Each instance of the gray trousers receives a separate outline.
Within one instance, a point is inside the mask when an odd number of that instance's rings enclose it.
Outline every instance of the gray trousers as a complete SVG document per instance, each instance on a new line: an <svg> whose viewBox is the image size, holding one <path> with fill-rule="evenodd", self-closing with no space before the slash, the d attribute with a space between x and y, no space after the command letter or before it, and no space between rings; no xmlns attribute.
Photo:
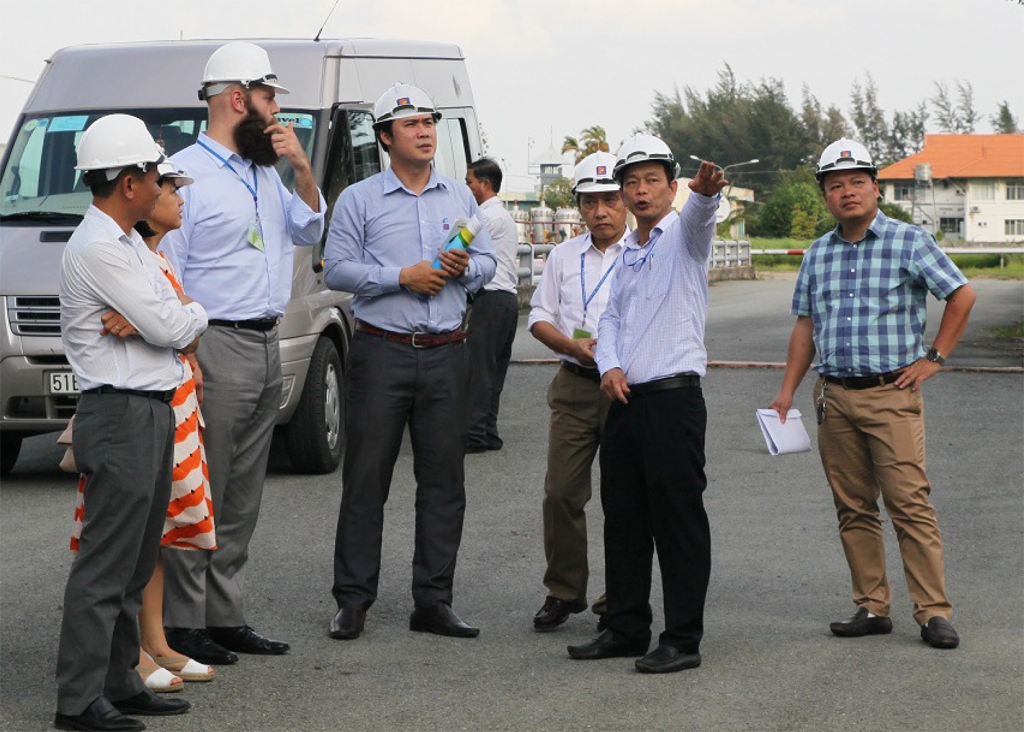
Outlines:
<svg viewBox="0 0 1024 732"><path fill-rule="evenodd" d="M174 420L169 404L139 396L83 394L75 417L74 452L77 468L86 475L83 524L78 555L71 566L65 592L56 674L58 689L57 712L77 716L100 696L116 702L142 692L146 688L134 669L139 659L138 615L144 586L150 581L156 561L171 488Z"/></svg>
<svg viewBox="0 0 1024 732"><path fill-rule="evenodd" d="M417 349L357 332L354 337L347 366L346 446L343 467L343 489L335 545L333 594L339 607L368 609L376 599L380 566L384 508L406 425L409 429L414 458L414 473L417 485L412 591L418 609L451 602L456 559L461 540L465 502L464 473L464 442L466 427L466 382L468 363L466 344L462 342L429 349Z"/></svg>
<svg viewBox="0 0 1024 732"><path fill-rule="evenodd" d="M241 626L246 624L244 608L244 583L249 543L257 523L273 429L282 397L282 376L277 329L266 332L212 326L204 333L197 356L204 375L203 415L205 422L204 438L209 470L217 545L216 551L164 549L165 577L164 615L166 626L190 628Z"/></svg>
<svg viewBox="0 0 1024 732"><path fill-rule="evenodd" d="M500 399L510 361L517 328L518 306L516 295L510 292L481 290L474 296L470 334L467 342L470 356L469 401L469 423L466 445L493 449L503 446L497 428Z"/></svg>

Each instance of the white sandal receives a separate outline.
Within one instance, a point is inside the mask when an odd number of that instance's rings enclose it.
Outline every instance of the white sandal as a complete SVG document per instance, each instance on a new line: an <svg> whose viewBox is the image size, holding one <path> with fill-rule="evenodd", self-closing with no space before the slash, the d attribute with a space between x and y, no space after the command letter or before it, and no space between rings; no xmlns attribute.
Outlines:
<svg viewBox="0 0 1024 732"><path fill-rule="evenodd" d="M136 669L147 688L155 693L172 693L181 691L185 686L182 679L169 671L154 664L155 668L151 670L143 668L141 663Z"/></svg>
<svg viewBox="0 0 1024 732"><path fill-rule="evenodd" d="M188 657L179 655L180 656L153 656L154 662L162 668L188 682L203 682L213 680L215 675L214 669L208 665L200 663Z"/></svg>

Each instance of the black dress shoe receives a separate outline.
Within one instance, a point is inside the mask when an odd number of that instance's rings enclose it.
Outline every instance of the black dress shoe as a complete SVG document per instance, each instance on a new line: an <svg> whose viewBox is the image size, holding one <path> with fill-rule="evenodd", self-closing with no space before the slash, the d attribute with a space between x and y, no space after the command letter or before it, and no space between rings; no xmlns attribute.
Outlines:
<svg viewBox="0 0 1024 732"><path fill-rule="evenodd" d="M479 636L479 629L471 626L461 620L447 604L441 603L428 608L418 608L410 615L410 630L417 632L427 632L450 637L470 638Z"/></svg>
<svg viewBox="0 0 1024 732"><path fill-rule="evenodd" d="M465 454L478 454L486 452L489 448L485 445L475 444L466 444L464 450Z"/></svg>
<svg viewBox="0 0 1024 732"><path fill-rule="evenodd" d="M833 634L842 637L859 637L874 634L889 634L892 629L892 623L889 617L871 616L866 607L860 606L852 617L846 620L830 623L830 629Z"/></svg>
<svg viewBox="0 0 1024 732"><path fill-rule="evenodd" d="M141 721L122 715L106 698L100 697L91 704L80 715L67 715L56 712L53 723L55 728L61 730L72 730L104 732L140 732L147 728Z"/></svg>
<svg viewBox="0 0 1024 732"><path fill-rule="evenodd" d="M238 660L238 656L220 645L213 641L205 628L180 628L166 627L165 633L168 644L175 651L200 663L218 665L224 665L235 664Z"/></svg>
<svg viewBox="0 0 1024 732"><path fill-rule="evenodd" d="M363 631L366 614L364 610L357 608L340 607L330 625L329 634L331 638L349 640L358 638Z"/></svg>
<svg viewBox="0 0 1024 732"><path fill-rule="evenodd" d="M587 603L578 601L570 602L549 596L542 607L535 615L533 622L535 630L539 632L545 632L553 630L564 623L568 619L569 615L581 612L587 608Z"/></svg>
<svg viewBox="0 0 1024 732"><path fill-rule="evenodd" d="M952 649L958 647L960 641L958 635L949 620L940 616L936 616L929 619L927 623L921 626L921 636L924 641L928 643L931 647L941 649Z"/></svg>
<svg viewBox="0 0 1024 732"><path fill-rule="evenodd" d="M188 700L177 698L162 698L147 689L129 698L110 702L112 706L123 714L133 714L151 716L164 716L182 714L188 711L191 705Z"/></svg>
<svg viewBox="0 0 1024 732"><path fill-rule="evenodd" d="M661 643L655 650L636 660L635 666L638 671L644 673L669 673L697 667L702 663L700 653L686 654L673 647Z"/></svg>
<svg viewBox="0 0 1024 732"><path fill-rule="evenodd" d="M289 644L262 636L248 625L229 627L211 627L207 628L210 638L216 643L227 649L236 653L241 653L267 655L280 655L286 653L290 650Z"/></svg>
<svg viewBox="0 0 1024 732"><path fill-rule="evenodd" d="M594 660L617 657L628 657L643 656L647 651L650 642L643 644L621 640L615 636L612 631L607 630L594 640L586 644L578 646L567 646L568 653L573 659L582 660Z"/></svg>

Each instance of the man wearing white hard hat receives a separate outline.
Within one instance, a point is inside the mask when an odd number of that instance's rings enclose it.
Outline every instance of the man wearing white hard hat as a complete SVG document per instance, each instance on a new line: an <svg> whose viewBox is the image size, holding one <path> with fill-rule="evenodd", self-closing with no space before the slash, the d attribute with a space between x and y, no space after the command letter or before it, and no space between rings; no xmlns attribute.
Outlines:
<svg viewBox="0 0 1024 732"><path fill-rule="evenodd" d="M607 152L595 152L581 161L574 170L573 192L588 232L558 245L548 256L546 266L533 296L528 324L531 334L558 355L561 364L548 389L547 400L551 411L543 503L544 549L547 565L543 580L548 593L544 603L533 619L534 629L542 633L560 627L571 614L586 610L589 573L585 508L592 495L591 471L610 402L600 393L600 375L594 360L597 326L611 291L611 276L627 233L625 204L613 172L616 156ZM595 612L603 609L603 601L595 604Z"/></svg>
<svg viewBox="0 0 1024 732"><path fill-rule="evenodd" d="M604 633L588 644L568 647L570 656L582 660L637 655L636 670L647 673L675 672L701 665L699 647L703 634L703 613L710 572L710 529L702 498L706 487L704 442L707 416L701 385L707 362L704 333L708 297L707 272L720 193L725 184L721 170L705 161L689 185L692 193L678 216L672 209L679 168L669 147L657 137L640 133L621 145L613 172L638 228L627 237L613 276L611 297L599 323L596 360L602 375L602 392L612 401L601 440L601 497L605 518L604 530L607 609ZM651 637L652 612L649 602L655 545L662 577L665 626L655 650L647 653Z"/></svg>
<svg viewBox="0 0 1024 732"><path fill-rule="evenodd" d="M384 506L406 425L411 436L416 480L416 525L412 575L413 609L409 629L456 637L475 637L480 631L461 620L452 609L454 575L465 511L464 446L467 429L466 385L469 365L463 322L467 291L474 292L494 276L496 264L493 244L468 187L440 175L433 166L440 113L423 89L400 83L386 90L374 105L378 142L391 154L389 169L347 187L339 196L332 217L325 252L325 280L330 288L354 293L351 307L357 323L348 360L346 438L342 477L343 489L335 543L333 593L338 609L328 631L334 639L352 640L363 632L366 613L376 599L380 565ZM466 222L462 246L446 248L461 218Z"/></svg>
<svg viewBox="0 0 1024 732"><path fill-rule="evenodd" d="M293 265L293 245L313 245L323 234L326 205L314 179L311 165L290 124L285 127L274 118L280 109L275 96L288 93L274 73L266 50L249 42L231 42L217 49L207 61L199 94L209 105L209 124L196 143L174 156L174 162L195 177L195 184L184 189L183 227L168 234L159 245L181 277L185 290L208 309L211 327L198 352L197 386L202 385L205 437L218 543L217 551L165 552L165 615L168 642L173 649L204 664L236 663L236 653L279 654L287 652L289 644L264 637L248 625L244 607L245 575L250 541L258 519L269 450L283 386L277 324L290 300ZM274 166L282 158L294 173L294 193L286 188Z"/></svg>
<svg viewBox="0 0 1024 732"><path fill-rule="evenodd" d="M117 114L99 118L84 132L78 147L78 169L94 200L64 250L60 274L62 345L82 390L75 420L74 451L76 464L85 477L84 520L66 588L57 665L58 704L53 726L63 730L143 730L145 725L124 714L157 715L184 713L189 702L160 699L147 689L135 670L140 651L137 621L143 589L154 571L171 487L174 417L169 403L185 374L176 351L193 351L208 322L203 307L182 295L180 299L155 265L134 225L149 216L161 196L158 167L164 156L142 121L132 116ZM118 332L127 325L107 325L114 322L128 323L138 335L121 339Z"/></svg>
<svg viewBox="0 0 1024 732"><path fill-rule="evenodd" d="M830 624L831 633L844 638L889 633L894 629L890 616L891 589L888 582L878 500L881 495L898 538L914 614L922 639L934 648L956 648L960 640L950 621L952 608L946 592L942 541L930 497L931 484L926 473L922 383L939 372L963 333L976 297L972 286L926 230L887 217L878 207L877 171L869 151L858 141L840 139L823 150L816 173L826 206L838 222L836 229L815 241L804 256L791 305L797 321L790 337L787 363L780 390L771 404L784 422L802 378L812 364L819 375L813 390L820 456L837 512L840 536L850 570L855 613L850 618ZM940 325L930 343L925 339L927 294L946 301Z"/></svg>

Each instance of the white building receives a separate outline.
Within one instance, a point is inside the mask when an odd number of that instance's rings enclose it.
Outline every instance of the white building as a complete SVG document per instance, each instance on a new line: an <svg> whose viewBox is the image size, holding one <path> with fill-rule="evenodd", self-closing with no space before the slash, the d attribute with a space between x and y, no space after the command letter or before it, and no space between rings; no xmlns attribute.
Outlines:
<svg viewBox="0 0 1024 732"><path fill-rule="evenodd" d="M884 199L911 211L913 222L934 233L941 231L945 240L960 240L981 244L1024 243L1024 134L984 135L927 134L923 150L880 171L878 176Z"/></svg>

